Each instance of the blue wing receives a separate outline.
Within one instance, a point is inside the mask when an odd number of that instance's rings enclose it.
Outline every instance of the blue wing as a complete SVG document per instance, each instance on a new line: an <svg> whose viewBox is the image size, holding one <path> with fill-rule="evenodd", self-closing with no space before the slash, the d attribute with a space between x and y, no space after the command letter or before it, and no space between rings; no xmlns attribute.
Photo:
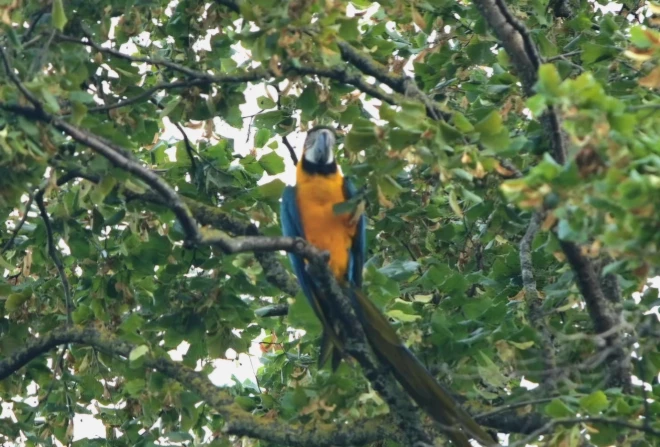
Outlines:
<svg viewBox="0 0 660 447"><path fill-rule="evenodd" d="M291 186L286 186L283 193L282 197L280 213L282 232L284 236L305 238L305 234L302 226L296 198L296 188ZM288 255L296 276L301 287L317 315L321 315L321 311L314 297L312 280L306 270L304 259L300 256L289 252Z"/></svg>
<svg viewBox="0 0 660 447"><path fill-rule="evenodd" d="M358 288L362 286L363 269L366 257L366 218L364 212L359 218L350 254L349 262L348 279L350 283ZM349 200L357 194L357 190L349 178L344 178L344 193L346 200Z"/></svg>
<svg viewBox="0 0 660 447"><path fill-rule="evenodd" d="M321 352L319 358L319 367L325 364L328 359L332 357L332 369L336 370L341 359L341 343L334 328L325 313L330 309L324 309L323 303L319 301L320 294L318 288L307 271L304 259L298 255L289 253L289 257L296 276L305 296L309 302L324 328L321 343ZM296 196L296 188L291 186L286 186L283 192L280 213L282 232L284 236L306 238L300 217Z"/></svg>

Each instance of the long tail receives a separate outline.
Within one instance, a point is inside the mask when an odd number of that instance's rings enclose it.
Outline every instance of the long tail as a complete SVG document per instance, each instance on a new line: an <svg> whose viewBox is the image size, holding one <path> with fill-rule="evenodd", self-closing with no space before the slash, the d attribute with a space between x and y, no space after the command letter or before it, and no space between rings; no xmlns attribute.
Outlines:
<svg viewBox="0 0 660 447"><path fill-rule="evenodd" d="M380 311L361 291L351 288L346 290L357 303L359 316L363 323L365 331L371 345L380 359L390 366L399 382L418 405L444 427L447 434L456 445L462 447L471 447L468 438L473 438L483 445L489 446L498 445L489 434L463 409L458 405L450 395L435 379L411 352L402 343L387 319Z"/></svg>

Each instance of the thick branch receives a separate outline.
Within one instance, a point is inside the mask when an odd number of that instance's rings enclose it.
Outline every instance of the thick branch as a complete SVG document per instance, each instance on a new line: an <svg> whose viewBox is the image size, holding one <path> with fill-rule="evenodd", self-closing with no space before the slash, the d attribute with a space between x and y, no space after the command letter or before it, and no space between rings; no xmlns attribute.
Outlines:
<svg viewBox="0 0 660 447"><path fill-rule="evenodd" d="M568 241L560 241L561 246L575 274L577 285L584 298L586 306L597 333L604 334L607 346L613 349L609 364L612 376L610 386L621 386L626 390L630 390L630 361L622 346L619 330L620 323L619 316L613 311L608 300L603 291L597 275L592 263L582 252L580 247L576 243Z"/></svg>
<svg viewBox="0 0 660 447"><path fill-rule="evenodd" d="M194 244L200 238L196 223L189 211L176 192L161 178L155 173L132 159L129 152L112 144L93 134L87 132L58 118L48 114L39 108L31 109L0 104L0 108L11 110L21 114L27 118L49 123L54 127L68 135L77 141L103 156L116 166L135 175L142 180L161 196L166 204L174 213L181 224L188 241Z"/></svg>
<svg viewBox="0 0 660 447"><path fill-rule="evenodd" d="M583 296L590 316L597 332L606 334L608 346L614 350L610 357L610 385L621 386L628 392L631 388L630 361L624 349L618 327L618 316L611 308L603 292L602 285L598 280L592 262L583 255L579 246L573 242L561 240L561 246L575 274L579 288ZM525 94L530 97L538 78L538 69L541 63L541 59L527 29L512 16L503 0L476 0L476 5L489 24L509 55L514 66L520 76ZM561 128L560 119L554 107L550 107L541 118L545 133L551 144L554 158L561 164L565 164L567 160L567 136Z"/></svg>
<svg viewBox="0 0 660 447"><path fill-rule="evenodd" d="M397 437L397 432L380 418L360 422L356 425L347 425L315 424L311 427L298 424L287 424L279 420L258 417L243 410L233 402L233 396L225 390L217 387L203 374L169 359L156 357L148 354L143 361L147 368L155 370L180 383L197 394L200 399L225 418L224 432L231 435L247 436L268 441L275 444L304 447L310 445L323 446L362 445L386 438ZM104 353L127 359L134 346L118 339L109 333L100 331L91 327L73 327L56 329L28 342L27 346L15 352L0 362L0 381L5 379L16 372L30 361L60 345L72 343L92 347Z"/></svg>
<svg viewBox="0 0 660 447"><path fill-rule="evenodd" d="M538 77L538 70L542 62L535 45L527 29L511 14L503 0L476 0L475 3L508 54L522 82L524 95L531 96ZM563 165L567 158L567 135L561 130L560 120L555 109L551 105L541 119L545 131L550 140L554 158Z"/></svg>
<svg viewBox="0 0 660 447"><path fill-rule="evenodd" d="M54 118L50 121L54 127L70 136L75 140L103 156L116 166L135 175L146 183L155 191L161 195L178 219L189 241L195 244L199 237L197 225L186 206L175 191L160 177L151 170L126 157L112 145L102 140L95 135L86 132L60 119Z"/></svg>
<svg viewBox="0 0 660 447"><path fill-rule="evenodd" d="M405 437L408 445L412 446L429 444L431 440L421 424L418 412L408 397L396 383L392 374L387 373L377 360L368 342L362 326L349 299L340 288L327 264L328 255L301 238L281 237L251 237L229 238L221 236L206 236L202 241L219 247L227 253L270 251L283 250L300 255L309 261L309 267L320 288L326 292L325 299L332 300L332 308L337 311L337 320L341 322L341 333L345 338L345 350L359 362L367 379L388 404L394 418Z"/></svg>
<svg viewBox="0 0 660 447"><path fill-rule="evenodd" d="M208 206L189 198L184 198L185 202L197 220L202 225L208 225L235 235L240 235L259 236L258 230L255 226L235 218L219 208ZM284 267L276 254L272 252L256 252L255 256L257 260L263 268L267 280L285 293L291 296L296 296L299 290L298 284Z"/></svg>
<svg viewBox="0 0 660 447"><path fill-rule="evenodd" d="M419 90L414 80L407 76L399 76L388 73L386 69L369 57L361 53L346 41L337 41L343 59L357 68L363 73L372 76L380 82L386 85L396 92L405 96L411 97L415 97L424 103L427 110L427 115L436 120L441 119L448 120L448 115L440 109L440 105L431 100L429 97Z"/></svg>

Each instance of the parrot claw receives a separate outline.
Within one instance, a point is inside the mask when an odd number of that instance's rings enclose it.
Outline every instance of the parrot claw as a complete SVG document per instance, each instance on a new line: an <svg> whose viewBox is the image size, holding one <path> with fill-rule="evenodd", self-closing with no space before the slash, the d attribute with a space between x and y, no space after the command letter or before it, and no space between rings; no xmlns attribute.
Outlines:
<svg viewBox="0 0 660 447"><path fill-rule="evenodd" d="M351 226L357 225L358 222L360 218L364 213L366 208L366 204L365 201L360 201L357 206L355 210L351 216L349 222Z"/></svg>

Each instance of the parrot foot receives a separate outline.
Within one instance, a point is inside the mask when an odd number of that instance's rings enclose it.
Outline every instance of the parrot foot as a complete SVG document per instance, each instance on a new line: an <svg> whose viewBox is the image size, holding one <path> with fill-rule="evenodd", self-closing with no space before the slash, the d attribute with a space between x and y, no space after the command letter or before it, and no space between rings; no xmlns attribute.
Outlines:
<svg viewBox="0 0 660 447"><path fill-rule="evenodd" d="M357 225L358 222L360 218L364 213L366 208L366 202L364 201L360 201L357 206L355 210L352 214L350 218L349 222L351 226Z"/></svg>

